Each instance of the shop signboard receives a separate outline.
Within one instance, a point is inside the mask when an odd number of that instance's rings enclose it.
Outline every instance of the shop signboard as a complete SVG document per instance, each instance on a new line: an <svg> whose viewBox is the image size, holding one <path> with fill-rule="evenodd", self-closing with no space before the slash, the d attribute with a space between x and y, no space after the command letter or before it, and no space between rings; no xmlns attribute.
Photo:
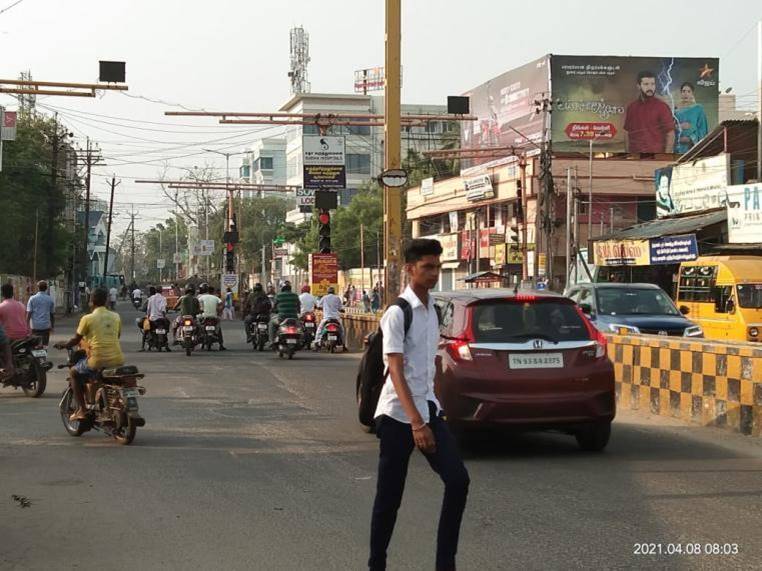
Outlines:
<svg viewBox="0 0 762 571"><path fill-rule="evenodd" d="M460 258L464 260L469 260L474 257L473 246L473 241L471 237L472 231L468 230L463 230L461 233L461 239Z"/></svg>
<svg viewBox="0 0 762 571"><path fill-rule="evenodd" d="M326 295L329 287L338 288L338 266L337 255L333 253L326 254L310 253L309 265L311 288L313 295L320 296Z"/></svg>
<svg viewBox="0 0 762 571"><path fill-rule="evenodd" d="M649 244L648 240L626 240L616 241L613 240L609 241L598 241L594 243L594 248L595 264L603 266L644 266L649 265Z"/></svg>
<svg viewBox="0 0 762 571"><path fill-rule="evenodd" d="M303 135L303 184L304 188L316 190L327 189L337 190L346 188L346 176L345 137L341 136Z"/></svg>
<svg viewBox="0 0 762 571"><path fill-rule="evenodd" d="M6 111L4 112L0 111L0 140L9 141L15 140L17 127L17 112Z"/></svg>
<svg viewBox="0 0 762 571"><path fill-rule="evenodd" d="M727 202L730 179L730 154L721 154L716 156L697 160L693 162L663 168L655 170L655 184L657 216L663 217L702 211L723 207Z"/></svg>
<svg viewBox="0 0 762 571"><path fill-rule="evenodd" d="M459 259L459 234L457 232L439 235L437 237L442 247L443 251L441 257L441 261L455 261Z"/></svg>
<svg viewBox="0 0 762 571"><path fill-rule="evenodd" d="M458 212L456 211L451 211L450 213L449 211L449 216L450 228L452 232L456 232L459 231L459 225Z"/></svg>
<svg viewBox="0 0 762 571"><path fill-rule="evenodd" d="M464 182L467 200L471 201L475 201L493 198L494 196L494 190L490 176L486 174L481 175L465 179Z"/></svg>
<svg viewBox="0 0 762 571"><path fill-rule="evenodd" d="M591 139L598 151L638 153L685 153L718 124L719 90L719 60L714 58L642 57L553 55L551 59L551 79L554 104L551 122L551 135L554 151L587 151Z"/></svg>
<svg viewBox="0 0 762 571"><path fill-rule="evenodd" d="M494 266L499 267L506 263L506 249L507 245L504 243L495 245L495 249Z"/></svg>
<svg viewBox="0 0 762 571"><path fill-rule="evenodd" d="M698 248L695 234L688 235L668 236L657 238L649 239L649 261L651 265L675 264L686 261L691 261L697 259L698 255Z"/></svg>
<svg viewBox="0 0 762 571"><path fill-rule="evenodd" d="M734 185L728 189L729 199L727 203L728 216L727 216L729 243L762 243L762 184Z"/></svg>
<svg viewBox="0 0 762 571"><path fill-rule="evenodd" d="M314 207L315 201L315 190L306 188L300 188L296 190L296 203L297 207Z"/></svg>
<svg viewBox="0 0 762 571"><path fill-rule="evenodd" d="M423 196L428 196L434 194L434 180L432 176L421 181L420 190L420 194Z"/></svg>

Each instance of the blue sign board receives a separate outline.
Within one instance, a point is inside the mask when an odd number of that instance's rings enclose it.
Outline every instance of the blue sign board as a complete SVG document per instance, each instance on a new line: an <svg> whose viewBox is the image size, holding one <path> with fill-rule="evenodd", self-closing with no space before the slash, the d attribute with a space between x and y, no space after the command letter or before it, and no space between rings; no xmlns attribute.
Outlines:
<svg viewBox="0 0 762 571"><path fill-rule="evenodd" d="M691 261L697 259L698 255L698 248L695 234L687 234L689 235L671 236L666 236L649 240L650 258L651 265L666 264L674 264L686 261Z"/></svg>

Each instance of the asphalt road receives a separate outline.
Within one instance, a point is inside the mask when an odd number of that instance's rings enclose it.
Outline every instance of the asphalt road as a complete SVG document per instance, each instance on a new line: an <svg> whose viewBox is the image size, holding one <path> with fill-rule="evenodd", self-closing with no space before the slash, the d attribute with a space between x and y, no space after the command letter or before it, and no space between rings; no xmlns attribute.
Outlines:
<svg viewBox="0 0 762 571"><path fill-rule="evenodd" d="M136 313L123 305L127 359L146 373L147 394L140 402L147 424L126 448L93 431L77 439L66 435L57 412L58 399L65 385L63 371L51 371L47 394L35 401L9 389L0 389L0 569L363 569L366 560L370 510L374 494L377 441L356 426L352 392L358 356L300 353L290 362L269 353L253 353L245 346L241 323L226 323L228 353L137 353ZM565 569L644 568L699 569L758 568L762 559L762 440L631 413L620 413L609 448L602 454L581 453L570 436L547 434L480 441L467 460L472 482L459 553L459 569ZM420 454L412 461L404 500L390 552L390 569L432 570L441 485ZM676 544L736 543L738 555L665 555ZM638 543L661 544L662 556L634 555ZM73 321L61 323L54 338L61 341L72 333ZM23 509L12 495L27 497L32 505ZM65 355L52 351L53 359L61 363Z"/></svg>

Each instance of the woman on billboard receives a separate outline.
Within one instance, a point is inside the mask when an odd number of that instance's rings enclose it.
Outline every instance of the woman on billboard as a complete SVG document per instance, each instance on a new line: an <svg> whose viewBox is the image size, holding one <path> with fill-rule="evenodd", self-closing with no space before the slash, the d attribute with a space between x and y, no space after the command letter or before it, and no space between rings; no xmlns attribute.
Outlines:
<svg viewBox="0 0 762 571"><path fill-rule="evenodd" d="M680 101L675 111L675 116L677 120L677 124L675 142L675 152L681 154L686 152L708 133L708 123L706 114L702 105L696 102L693 83L685 82L681 85L680 92Z"/></svg>

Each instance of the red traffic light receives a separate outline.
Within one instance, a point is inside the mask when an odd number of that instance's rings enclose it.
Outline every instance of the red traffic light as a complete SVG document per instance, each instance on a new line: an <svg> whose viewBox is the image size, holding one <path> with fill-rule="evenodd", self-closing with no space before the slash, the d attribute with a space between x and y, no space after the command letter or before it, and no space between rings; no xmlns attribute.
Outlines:
<svg viewBox="0 0 762 571"><path fill-rule="evenodd" d="M327 212L320 212L318 216L318 220L320 224L329 224L330 222L330 214Z"/></svg>

